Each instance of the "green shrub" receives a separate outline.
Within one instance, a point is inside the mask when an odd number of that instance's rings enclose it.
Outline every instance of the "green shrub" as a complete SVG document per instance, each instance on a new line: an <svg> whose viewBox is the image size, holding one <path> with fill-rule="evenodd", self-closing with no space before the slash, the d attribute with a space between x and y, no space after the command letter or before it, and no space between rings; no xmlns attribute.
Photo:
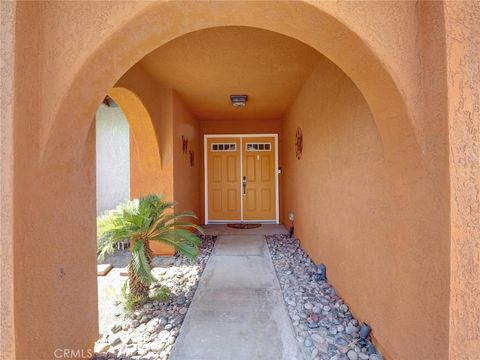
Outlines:
<svg viewBox="0 0 480 360"><path fill-rule="evenodd" d="M128 286L127 282L125 282L121 290L122 297L122 301L125 311L128 313L132 312L133 310L137 308L139 304L143 302L144 300L142 296L136 295L128 291Z"/></svg>
<svg viewBox="0 0 480 360"><path fill-rule="evenodd" d="M128 273L129 279L129 304L135 303L140 305L137 301L140 296L143 302L148 301L150 286L157 281L152 274L152 260L153 256L150 246L151 241L169 245L181 254L189 258L194 259L198 256L201 240L192 230L203 233L203 229L187 220L191 218L196 218L194 213L190 212L174 213L175 203L164 201L160 195L151 194L145 197L122 203L114 210L99 218L97 222L98 233L97 238L97 251L99 260L103 260L106 254L113 253L117 243L130 239L131 243L131 256Z"/></svg>
<svg viewBox="0 0 480 360"><path fill-rule="evenodd" d="M152 297L151 295L151 300L155 301L164 302L168 301L170 297L170 289L166 286L161 286L160 288L156 288L154 291Z"/></svg>

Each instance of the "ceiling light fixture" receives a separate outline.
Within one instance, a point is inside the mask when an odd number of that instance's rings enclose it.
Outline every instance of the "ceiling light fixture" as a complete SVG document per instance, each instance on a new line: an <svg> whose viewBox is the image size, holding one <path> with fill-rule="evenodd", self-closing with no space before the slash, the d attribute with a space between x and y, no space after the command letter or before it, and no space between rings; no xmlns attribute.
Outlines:
<svg viewBox="0 0 480 360"><path fill-rule="evenodd" d="M230 95L230 99L233 107L245 107L248 99L248 95Z"/></svg>

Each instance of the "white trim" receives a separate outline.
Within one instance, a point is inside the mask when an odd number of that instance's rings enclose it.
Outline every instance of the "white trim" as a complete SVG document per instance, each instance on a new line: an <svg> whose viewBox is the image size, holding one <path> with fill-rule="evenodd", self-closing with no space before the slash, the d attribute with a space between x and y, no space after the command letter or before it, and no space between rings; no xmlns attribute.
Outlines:
<svg viewBox="0 0 480 360"><path fill-rule="evenodd" d="M205 224L208 224L208 165L207 161L208 155L208 150L207 152L208 146L207 142L208 138L206 134L203 137L203 171L203 181L205 181L205 187L204 191L203 198L205 205Z"/></svg>
<svg viewBox="0 0 480 360"><path fill-rule="evenodd" d="M240 211L240 219L242 223L244 220L244 204L243 183L243 137L239 137L240 157Z"/></svg>
<svg viewBox="0 0 480 360"><path fill-rule="evenodd" d="M242 176L243 168L242 160L243 150L243 138L248 137L252 138L259 137L274 137L275 141L275 184L276 206L276 220L260 220L248 221L254 223L272 223L279 224L279 190L278 155L279 151L278 134L204 134L204 179L205 183L204 186L205 224L214 223L239 223L243 222ZM208 146L208 139L211 138L240 138L240 178L241 214L241 220L209 220L208 217Z"/></svg>
<svg viewBox="0 0 480 360"><path fill-rule="evenodd" d="M279 224L279 171L279 157L278 159L279 149L278 134L274 134L275 142L275 184L276 190L275 188L276 196L276 223Z"/></svg>

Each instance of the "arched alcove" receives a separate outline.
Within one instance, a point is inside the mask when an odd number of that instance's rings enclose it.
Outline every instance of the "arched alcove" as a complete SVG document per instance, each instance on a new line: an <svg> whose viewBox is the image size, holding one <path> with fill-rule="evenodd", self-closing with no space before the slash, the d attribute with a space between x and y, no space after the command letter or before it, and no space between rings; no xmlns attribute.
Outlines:
<svg viewBox="0 0 480 360"><path fill-rule="evenodd" d="M151 51L184 34L211 27L233 25L256 27L289 36L307 44L324 55L342 70L359 89L371 111L383 145L386 170L394 195L397 212L395 232L391 239L398 240L395 266L413 276L417 272L435 273L436 265L422 264L419 260L435 243L435 221L427 215L433 209L432 191L412 124L412 118L399 88L385 61L361 38L347 26L314 5L304 2L279 2L273 6L267 2L225 3L191 2L155 2L122 24L91 53L73 75L68 89L51 115L52 123L45 131L42 139L41 161L36 171L37 186L42 190L33 194L32 203L29 213L31 222L25 232L32 242L47 242L51 250L44 258L48 265L37 273L48 286L48 298L35 307L45 315L36 320L27 314L17 317L16 324L20 328L33 330L17 335L18 353L26 357L50 357L54 344L62 344L71 348L89 348L96 337L96 316L79 317L67 324L62 320L73 314L95 313L96 304L95 287L95 273L83 270L94 267L95 208L94 193L95 176L91 130L93 114L103 98L125 72ZM139 116L144 132L149 126L140 115L146 112L126 90L118 90L110 95L121 105L122 98L140 111L131 116ZM146 164L161 162L160 153L155 151L146 158ZM43 333L50 334L48 342L39 347L38 336ZM58 268L63 268L69 277L58 279ZM71 103L81 104L81 110L72 114ZM27 308L31 300L19 298L20 305ZM34 294L41 292L41 283L31 288ZM155 140L145 133L147 144L154 145ZM33 252L25 254L25 261L37 255ZM428 298L422 306L427 309L432 299ZM81 242L87 245L80 247L72 245ZM422 287L420 283L413 286L417 290ZM444 340L442 327L440 339Z"/></svg>
<svg viewBox="0 0 480 360"><path fill-rule="evenodd" d="M130 196L132 199L152 193L162 194L171 200L172 196L171 190L168 185L173 182L173 173L165 169L162 163L160 145L155 127L151 117L143 102L135 92L123 86L115 86L107 93L122 109L129 124L130 128ZM151 243L153 254L172 254L174 250L170 247L156 243Z"/></svg>
<svg viewBox="0 0 480 360"><path fill-rule="evenodd" d="M153 123L149 113L142 102L134 92L124 87L114 87L107 93L122 109L128 121L131 133L131 161L130 165L131 173L131 184L130 193L132 198L151 193L161 192L166 190L160 188L162 173L162 165L160 153L160 149Z"/></svg>

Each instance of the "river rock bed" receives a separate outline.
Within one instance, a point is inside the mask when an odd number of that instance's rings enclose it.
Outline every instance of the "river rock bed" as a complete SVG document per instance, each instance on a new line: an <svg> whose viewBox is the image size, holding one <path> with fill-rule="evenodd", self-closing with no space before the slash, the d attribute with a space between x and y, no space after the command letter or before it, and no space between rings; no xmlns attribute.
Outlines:
<svg viewBox="0 0 480 360"><path fill-rule="evenodd" d="M383 358L369 340L361 342L359 338L359 323L352 315L348 307L336 293L335 289L326 281L316 281L314 276L318 268L304 251L297 240L283 234L276 235L267 235L266 240L283 294L288 311L294 327L298 343L305 359L326 360L382 360Z"/></svg>
<svg viewBox="0 0 480 360"><path fill-rule="evenodd" d="M116 303L115 314L119 320L111 325L110 330L99 339L95 345L95 359L99 360L124 359L161 360L168 359L176 339L181 330L181 326L198 284L201 275L205 267L214 246L216 236L203 235L200 254L194 262L180 255L176 255L174 260L170 266L153 268L153 273L159 281L159 286L166 286L171 290L169 301L163 302L154 301L144 304L141 308L126 314L119 298Z"/></svg>

